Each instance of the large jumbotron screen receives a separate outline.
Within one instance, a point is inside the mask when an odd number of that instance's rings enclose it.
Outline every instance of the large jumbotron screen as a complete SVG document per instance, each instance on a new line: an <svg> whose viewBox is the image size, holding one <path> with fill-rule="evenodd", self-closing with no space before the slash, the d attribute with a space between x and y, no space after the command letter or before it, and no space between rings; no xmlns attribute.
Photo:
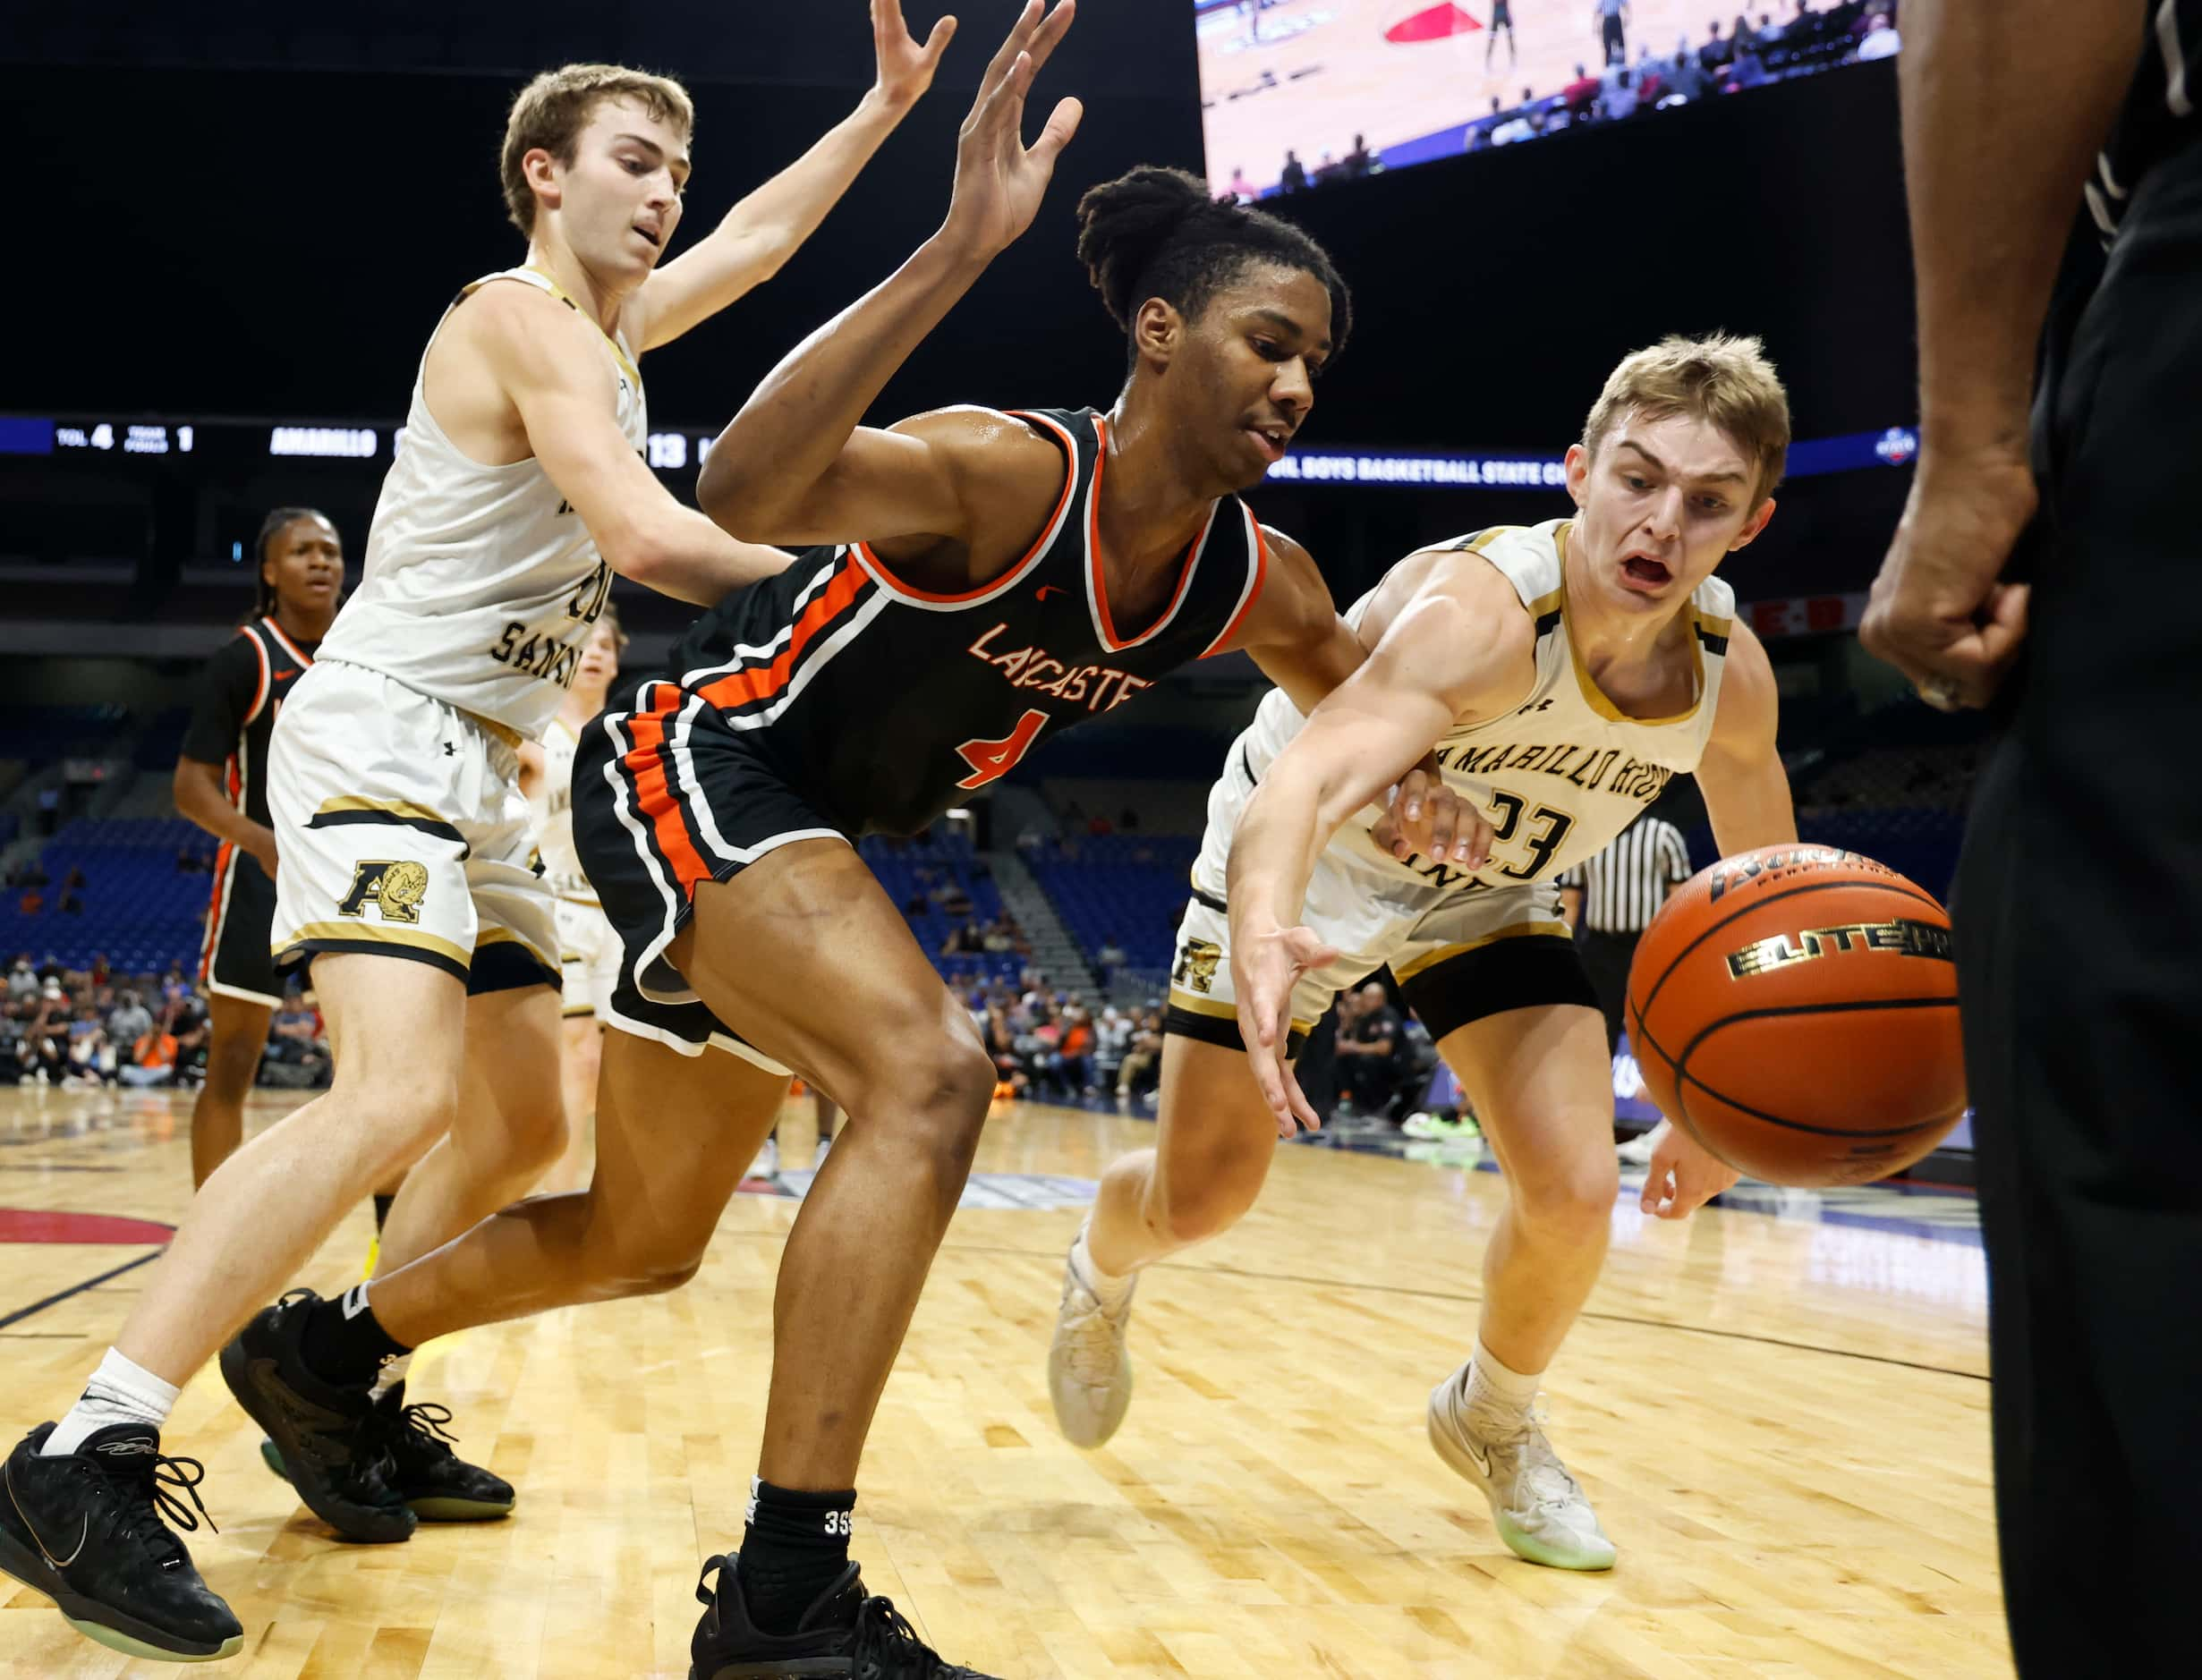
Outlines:
<svg viewBox="0 0 2202 1680"><path fill-rule="evenodd" d="M1894 0L1754 0L1740 15L1722 0L1626 0L1610 23L1602 0L1195 0L1208 174L1214 189L1254 196L1278 191L1291 152L1310 182L1530 140L1586 123L1656 119L1662 110L1892 54L1899 45ZM1617 36L1620 64L1608 72L1609 43Z"/></svg>

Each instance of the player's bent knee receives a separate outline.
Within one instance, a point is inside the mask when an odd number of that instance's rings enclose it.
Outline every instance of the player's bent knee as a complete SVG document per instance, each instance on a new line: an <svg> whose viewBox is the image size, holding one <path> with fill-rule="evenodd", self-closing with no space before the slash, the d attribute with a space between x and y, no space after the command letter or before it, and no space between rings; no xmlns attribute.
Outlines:
<svg viewBox="0 0 2202 1680"><path fill-rule="evenodd" d="M1602 1150L1598 1155L1509 1175L1508 1180L1518 1215L1528 1223L1553 1235L1577 1240L1604 1235L1620 1190L1618 1165L1611 1150Z"/></svg>

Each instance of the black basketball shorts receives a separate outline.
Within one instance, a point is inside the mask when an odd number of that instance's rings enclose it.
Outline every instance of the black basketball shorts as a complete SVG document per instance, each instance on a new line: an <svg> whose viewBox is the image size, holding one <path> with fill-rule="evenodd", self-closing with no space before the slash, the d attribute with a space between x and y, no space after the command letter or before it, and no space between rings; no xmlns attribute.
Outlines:
<svg viewBox="0 0 2202 1680"><path fill-rule="evenodd" d="M851 840L849 834L820 814L701 697L674 683L653 681L584 727L574 762L573 817L576 851L623 946L618 976L602 1021L608 1026L660 1042L688 1056L719 1048L777 1073L789 1072L706 1008L668 958L668 948L693 915L694 890L704 880L726 881L779 846L810 839Z"/></svg>

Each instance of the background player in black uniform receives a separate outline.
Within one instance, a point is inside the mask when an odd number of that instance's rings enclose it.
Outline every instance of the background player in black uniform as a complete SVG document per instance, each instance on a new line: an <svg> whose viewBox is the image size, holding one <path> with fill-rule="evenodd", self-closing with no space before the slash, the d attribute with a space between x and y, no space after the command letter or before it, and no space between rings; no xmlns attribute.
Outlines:
<svg viewBox="0 0 2202 1680"><path fill-rule="evenodd" d="M1305 551L1255 524L1235 494L1259 482L1313 404L1311 379L1348 331L1347 292L1314 242L1271 216L1212 202L1191 176L1144 168L1085 196L1080 254L1132 344L1132 371L1113 411L936 412L880 431L857 423L900 363L1031 218L1078 109L1064 101L1029 152L1020 138L1023 94L1069 21L1030 6L990 69L963 134L948 221L897 274L783 361L717 443L700 487L704 507L744 536L800 544L865 533L870 540L814 549L712 609L676 649L667 677L636 688L586 730L574 775L576 843L627 951L602 1057L597 1177L586 1193L523 1202L311 1320L368 1354L557 1305L669 1289L693 1274L735 1182L778 1114L793 1067L852 1116L798 1216L780 1268L767 1433L742 1552L720 1571L694 1644L696 1677L824 1671L795 1663L881 1659L880 1671L940 1673L865 1595L847 1555L856 1470L876 1404L968 1170L996 1077L975 1031L847 838L870 829L916 829L1007 769L1042 735L1126 701L1169 670L1206 653L1242 648L1309 708L1362 658Z"/></svg>
<svg viewBox="0 0 2202 1680"><path fill-rule="evenodd" d="M212 1036L205 1077L191 1115L193 1184L200 1184L240 1143L243 1106L267 1042L270 1020L284 994L269 951L276 857L266 793L268 752L276 718L285 695L311 660L338 607L344 579L343 545L332 522L311 508L277 507L268 515L258 538L258 596L252 615L205 666L173 781L178 811L219 840L200 972L209 994Z"/></svg>

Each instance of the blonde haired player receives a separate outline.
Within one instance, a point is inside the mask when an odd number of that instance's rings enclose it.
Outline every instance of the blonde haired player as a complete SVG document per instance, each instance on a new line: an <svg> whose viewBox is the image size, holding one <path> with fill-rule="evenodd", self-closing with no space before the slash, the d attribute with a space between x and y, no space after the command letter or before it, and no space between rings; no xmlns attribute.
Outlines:
<svg viewBox="0 0 2202 1680"><path fill-rule="evenodd" d="M591 1154L591 1138L606 1012L618 973L621 946L576 853L573 834L572 768L582 730L603 708L627 641L615 608L608 601L582 647L572 686L540 740L522 745L520 781L535 824L546 884L554 897L562 970L560 1067L568 1137L565 1151L539 1184L540 1193L561 1193L586 1187Z"/></svg>
<svg viewBox="0 0 2202 1680"><path fill-rule="evenodd" d="M269 785L280 863L273 938L279 954L310 963L336 1057L333 1089L250 1141L209 1177L81 1400L59 1423L35 1428L4 1464L0 1565L48 1595L81 1632L139 1656L199 1660L235 1652L242 1632L162 1517L197 1526L171 1488L200 1468L163 1455L158 1435L181 1387L376 1184L417 1158L385 1228L383 1270L426 1254L526 1190L559 1151L558 943L550 895L532 869L533 829L518 784L518 743L541 734L560 707L616 573L702 606L786 565L784 554L736 540L670 496L642 462L647 420L636 357L695 327L772 273L817 224L930 81L950 29L910 39L896 0L872 0L879 80L853 114L676 260L657 267L679 230L693 118L677 82L609 65L574 65L535 79L512 106L499 165L509 212L528 241L527 263L467 285L432 334L370 532L364 577L292 696L274 736ZM417 1515L493 1515L510 1506L511 1489L452 1456L395 1387L367 1402L378 1356L325 1384L298 1363L345 1310L300 1291L257 1316L223 1354L224 1379L269 1435L306 1504L351 1539L404 1540Z"/></svg>
<svg viewBox="0 0 2202 1680"><path fill-rule="evenodd" d="M1790 437L1786 396L1755 339L1671 339L1627 358L1611 374L1566 463L1576 518L1486 531L1407 556L1348 612L1369 661L1305 718L1280 691L1266 697L1215 787L1169 994L1157 1146L1115 1162L1069 1257L1049 1375L1058 1422L1075 1443L1097 1446L1117 1429L1132 1395L1125 1338L1135 1273L1154 1260L1228 1229L1255 1201L1279 1135L1319 1124L1289 1072L1303 1036L1340 990L1388 963L1461 1082L1503 1168L1508 1201L1485 1253L1483 1319L1474 1356L1432 1395L1428 1431L1444 1461L1485 1492L1505 1543L1529 1560L1577 1570L1610 1567L1615 1550L1530 1412L1540 1379L1599 1274L1617 1183L1608 1056L1597 1003L1559 912L1559 873L1608 844L1676 773L1696 774L1724 853L1796 838L1790 792L1775 748L1776 695L1770 665L1713 569L1767 525ZM1492 821L1440 825L1426 858L1372 838L1373 807L1434 745L1447 786ZM1687 1139L1662 1127L1642 1205L1667 1218L1683 1218L1736 1176Z"/></svg>

